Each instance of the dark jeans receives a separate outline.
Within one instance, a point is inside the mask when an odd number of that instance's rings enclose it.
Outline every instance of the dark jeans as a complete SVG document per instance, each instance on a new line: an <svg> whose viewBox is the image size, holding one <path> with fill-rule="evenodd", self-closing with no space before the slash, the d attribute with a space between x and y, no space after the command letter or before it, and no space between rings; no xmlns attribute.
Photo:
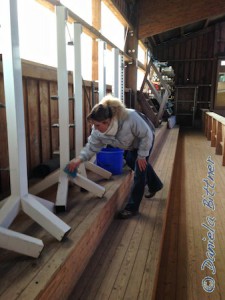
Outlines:
<svg viewBox="0 0 225 300"><path fill-rule="evenodd" d="M143 197L145 187L146 183L148 187L150 192L156 192L161 189L163 185L161 181L150 164L148 163L146 168L145 171L140 171L137 161L137 150L132 150L134 151L125 151L124 155L124 159L125 159L128 166L133 170L134 170L134 179L129 198L128 202L125 208L126 209L132 211L138 211L139 209L140 204ZM146 159L148 162L148 157Z"/></svg>

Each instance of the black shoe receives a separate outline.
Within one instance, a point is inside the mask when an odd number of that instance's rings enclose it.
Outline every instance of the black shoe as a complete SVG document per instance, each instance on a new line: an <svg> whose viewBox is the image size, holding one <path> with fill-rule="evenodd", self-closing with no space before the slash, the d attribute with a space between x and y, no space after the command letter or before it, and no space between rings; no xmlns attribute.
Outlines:
<svg viewBox="0 0 225 300"><path fill-rule="evenodd" d="M162 187L156 191L152 192L150 192L150 191L145 194L145 198L151 198L155 196L155 194L163 188L163 184Z"/></svg>
<svg viewBox="0 0 225 300"><path fill-rule="evenodd" d="M121 219L127 219L132 217L133 216L137 215L138 213L138 211L130 211L125 209L121 211L120 211L118 215L118 218Z"/></svg>
<svg viewBox="0 0 225 300"><path fill-rule="evenodd" d="M151 198L155 196L156 192L148 192L145 194L145 198Z"/></svg>

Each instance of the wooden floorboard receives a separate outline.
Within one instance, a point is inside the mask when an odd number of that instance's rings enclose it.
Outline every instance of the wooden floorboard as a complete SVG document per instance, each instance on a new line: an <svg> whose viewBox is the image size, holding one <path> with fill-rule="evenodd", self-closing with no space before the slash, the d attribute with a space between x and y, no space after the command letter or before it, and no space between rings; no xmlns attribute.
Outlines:
<svg viewBox="0 0 225 300"><path fill-rule="evenodd" d="M180 135L177 152L174 174L172 182L173 188L171 191L171 196L163 250L156 296L156 299L174 300L225 299L225 254L224 247L225 243L224 238L225 221L224 217L225 211L224 195L225 169L221 165L221 155L215 155L215 148L210 147L210 143L201 132L184 130ZM205 193L203 189L204 185L203 179L207 179L207 158L210 156L215 165L215 188L216 194L213 198L216 205L214 212L203 205L202 200ZM210 228L215 230L215 248L212 248L212 255L207 257L207 244L210 238L207 235L208 230L202 226L203 223L207 224L206 217L215 218L215 226ZM207 275L215 281L215 290L210 293L205 291L202 286L202 281ZM201 265L208 257L212 259L208 261L210 265L215 264L216 270L216 274L212 274L212 270L206 267L201 271Z"/></svg>

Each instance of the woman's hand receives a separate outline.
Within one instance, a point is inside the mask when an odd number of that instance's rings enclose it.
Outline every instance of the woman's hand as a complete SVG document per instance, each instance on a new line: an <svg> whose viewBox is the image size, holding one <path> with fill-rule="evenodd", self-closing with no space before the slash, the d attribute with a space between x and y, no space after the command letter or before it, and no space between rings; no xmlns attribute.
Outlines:
<svg viewBox="0 0 225 300"><path fill-rule="evenodd" d="M76 158L72 160L71 160L67 166L68 170L71 172L72 172L77 168L78 168L82 161L80 158Z"/></svg>
<svg viewBox="0 0 225 300"><path fill-rule="evenodd" d="M146 159L137 159L137 161L140 171L144 171L146 169L147 163Z"/></svg>

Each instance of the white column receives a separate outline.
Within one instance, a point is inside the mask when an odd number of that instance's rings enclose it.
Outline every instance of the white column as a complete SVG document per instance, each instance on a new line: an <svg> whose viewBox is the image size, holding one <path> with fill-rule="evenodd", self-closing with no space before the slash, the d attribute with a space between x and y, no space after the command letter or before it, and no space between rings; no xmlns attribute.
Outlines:
<svg viewBox="0 0 225 300"><path fill-rule="evenodd" d="M105 54L106 44L104 41L100 40L98 42L98 83L99 97L99 101L103 100L102 99L106 94L106 76L105 59Z"/></svg>

